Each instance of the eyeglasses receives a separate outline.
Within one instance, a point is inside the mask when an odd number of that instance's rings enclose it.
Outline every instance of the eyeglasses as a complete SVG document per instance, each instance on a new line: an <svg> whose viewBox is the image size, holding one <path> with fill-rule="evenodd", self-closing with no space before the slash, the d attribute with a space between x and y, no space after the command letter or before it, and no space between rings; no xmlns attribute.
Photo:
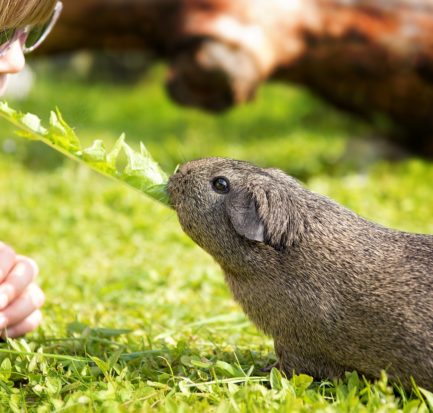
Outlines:
<svg viewBox="0 0 433 413"><path fill-rule="evenodd" d="M51 31L58 19L64 4L58 1L55 6L53 13L50 18L45 24L39 25L29 25L23 28L8 29L0 30L0 57L5 55L15 41L20 40L24 53L29 53L36 49L46 38Z"/></svg>

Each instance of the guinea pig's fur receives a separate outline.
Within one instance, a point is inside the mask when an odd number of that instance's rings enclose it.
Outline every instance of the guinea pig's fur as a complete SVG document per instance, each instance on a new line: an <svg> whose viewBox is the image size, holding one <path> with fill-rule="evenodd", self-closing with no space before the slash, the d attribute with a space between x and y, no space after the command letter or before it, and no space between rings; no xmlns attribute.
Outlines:
<svg viewBox="0 0 433 413"><path fill-rule="evenodd" d="M280 367L290 376L293 372L309 374L316 378L333 378L355 369L368 377L378 377L384 369L392 380L398 380L406 387L410 387L412 375L418 385L433 390L433 236L407 233L388 229L368 221L329 199L304 188L293 178L276 169L263 169L245 162L221 158L207 158L186 163L170 178L167 189L183 230L220 264L234 296L254 323L262 330L273 337ZM216 177L224 177L227 187L216 184Z"/></svg>

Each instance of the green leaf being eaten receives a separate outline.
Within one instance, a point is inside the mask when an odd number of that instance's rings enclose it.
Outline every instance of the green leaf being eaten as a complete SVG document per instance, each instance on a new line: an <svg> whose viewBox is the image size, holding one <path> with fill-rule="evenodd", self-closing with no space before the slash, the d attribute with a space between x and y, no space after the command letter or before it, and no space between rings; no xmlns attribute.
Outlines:
<svg viewBox="0 0 433 413"><path fill-rule="evenodd" d="M125 142L125 134L121 135L111 150L107 151L104 144L101 140L95 140L90 147L82 148L80 141L73 130L64 120L58 110L51 112L48 127L43 126L41 121L36 115L29 113L22 113L13 109L5 102L0 102L0 115L19 129L16 133L22 137L41 141L67 156L87 165L98 172L127 184L168 206L168 197L166 191L167 175L153 159L142 142L138 153ZM126 165L120 168L118 166L118 158L122 152L126 158Z"/></svg>

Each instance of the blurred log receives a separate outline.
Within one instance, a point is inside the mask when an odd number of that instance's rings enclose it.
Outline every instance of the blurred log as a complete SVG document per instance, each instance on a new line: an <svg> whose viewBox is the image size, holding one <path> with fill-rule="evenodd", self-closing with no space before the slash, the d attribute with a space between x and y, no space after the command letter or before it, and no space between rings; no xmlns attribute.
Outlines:
<svg viewBox="0 0 433 413"><path fill-rule="evenodd" d="M65 0L62 14L52 33L45 41L37 53L48 54L86 49L93 50L137 50L154 51L160 54L165 52L172 40L170 33L175 25L179 15L181 5L179 0Z"/></svg>
<svg viewBox="0 0 433 413"><path fill-rule="evenodd" d="M433 0L141 0L76 0L65 4L65 12L56 31L46 45L45 52L68 49L108 47L112 49L138 48L151 51L168 58L172 67L167 84L170 95L181 104L197 106L212 111L220 111L251 99L260 83L270 78L304 85L336 106L369 118L383 113L397 125L396 130L404 143L419 151L433 153L433 35Z"/></svg>

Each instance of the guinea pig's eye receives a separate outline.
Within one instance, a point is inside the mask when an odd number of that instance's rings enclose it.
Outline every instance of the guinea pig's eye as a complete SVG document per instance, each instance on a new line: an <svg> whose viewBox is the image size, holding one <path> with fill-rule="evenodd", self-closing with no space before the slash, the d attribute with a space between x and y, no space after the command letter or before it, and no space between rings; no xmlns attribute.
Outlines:
<svg viewBox="0 0 433 413"><path fill-rule="evenodd" d="M230 184L227 178L220 176L215 178L212 181L212 187L216 192L224 194L229 192L230 188Z"/></svg>

